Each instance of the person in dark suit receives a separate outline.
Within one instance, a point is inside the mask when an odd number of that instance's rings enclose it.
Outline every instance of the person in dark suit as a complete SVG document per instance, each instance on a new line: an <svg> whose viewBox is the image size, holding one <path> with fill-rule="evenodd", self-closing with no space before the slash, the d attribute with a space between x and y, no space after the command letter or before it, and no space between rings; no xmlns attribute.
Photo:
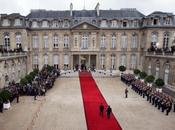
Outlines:
<svg viewBox="0 0 175 130"><path fill-rule="evenodd" d="M126 87L125 92L125 98L129 97L128 96L128 89Z"/></svg>
<svg viewBox="0 0 175 130"><path fill-rule="evenodd" d="M17 103L19 103L19 93L17 89L16 95Z"/></svg>
<svg viewBox="0 0 175 130"><path fill-rule="evenodd" d="M99 107L100 111L100 116L102 116L103 117L104 105L101 103Z"/></svg>
<svg viewBox="0 0 175 130"><path fill-rule="evenodd" d="M112 112L112 109L109 105L106 111L107 113L107 117L109 120L110 116L111 112Z"/></svg>

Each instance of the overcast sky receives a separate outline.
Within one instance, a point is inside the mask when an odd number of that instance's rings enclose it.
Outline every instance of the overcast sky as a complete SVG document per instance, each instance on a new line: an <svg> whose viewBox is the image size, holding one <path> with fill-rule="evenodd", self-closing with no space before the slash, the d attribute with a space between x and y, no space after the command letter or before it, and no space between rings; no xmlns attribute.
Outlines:
<svg viewBox="0 0 175 130"><path fill-rule="evenodd" d="M84 6L84 0L0 0L0 14L5 13L9 14L12 13L21 13L19 14L25 15L29 14L30 10L33 9L38 9L57 10L69 10L69 6L72 1L73 5L73 9L76 10L82 10ZM123 8L136 8L141 12L146 15L151 13L154 11L158 11L171 12L175 14L175 0L85 0L85 9L90 10L94 9L98 1L100 4L100 9L114 9L112 10Z"/></svg>

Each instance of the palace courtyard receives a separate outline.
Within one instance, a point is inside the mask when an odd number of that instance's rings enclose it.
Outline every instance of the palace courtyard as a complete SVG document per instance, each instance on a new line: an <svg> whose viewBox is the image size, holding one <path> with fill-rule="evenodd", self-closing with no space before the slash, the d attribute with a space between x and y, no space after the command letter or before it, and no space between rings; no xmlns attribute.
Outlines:
<svg viewBox="0 0 175 130"><path fill-rule="evenodd" d="M87 130L86 118L85 115L82 95L78 73L74 71L74 73L63 75L58 78L55 83L52 89L47 92L46 96L37 97L37 101L34 101L34 98L30 96L26 96L20 97L20 101L17 105L16 100L13 101L12 106L9 110L5 110L4 113L0 114L0 130ZM111 107L114 115L123 130L175 130L175 113L171 111L168 116L167 116L159 110L153 106L143 98L136 93L129 87L122 82L121 82L119 77L101 76L103 74L92 73L95 81L101 93L106 101ZM128 98L125 98L124 92L126 87L128 87L129 92L128 94ZM96 114L100 116L98 110ZM106 114L105 116L102 118L106 118Z"/></svg>

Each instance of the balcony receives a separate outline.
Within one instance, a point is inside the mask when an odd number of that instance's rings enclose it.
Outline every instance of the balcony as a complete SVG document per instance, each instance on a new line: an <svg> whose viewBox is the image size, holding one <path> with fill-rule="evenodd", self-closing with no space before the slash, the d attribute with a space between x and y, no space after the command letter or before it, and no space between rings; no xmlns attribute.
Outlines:
<svg viewBox="0 0 175 130"><path fill-rule="evenodd" d="M164 49L159 48L157 49L153 48L155 49L152 48L149 48L147 52L146 51L146 56L156 57L167 58L175 58L175 48L173 47L172 46L170 51L168 48L163 50Z"/></svg>
<svg viewBox="0 0 175 130"><path fill-rule="evenodd" d="M0 60L2 60L12 58L23 57L27 57L27 52L0 52Z"/></svg>

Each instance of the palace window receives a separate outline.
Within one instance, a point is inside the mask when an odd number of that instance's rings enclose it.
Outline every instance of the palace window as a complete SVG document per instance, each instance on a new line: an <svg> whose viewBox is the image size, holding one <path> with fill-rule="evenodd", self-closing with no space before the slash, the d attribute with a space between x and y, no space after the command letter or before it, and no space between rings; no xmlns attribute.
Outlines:
<svg viewBox="0 0 175 130"><path fill-rule="evenodd" d="M93 37L92 40L92 45L94 49L96 46L96 40L95 39L97 38Z"/></svg>
<svg viewBox="0 0 175 130"><path fill-rule="evenodd" d="M123 27L127 27L127 22L125 20L123 23Z"/></svg>
<svg viewBox="0 0 175 130"><path fill-rule="evenodd" d="M69 48L69 36L68 35L64 35L64 48Z"/></svg>
<svg viewBox="0 0 175 130"><path fill-rule="evenodd" d="M54 35L53 40L53 48L59 48L59 39L58 35Z"/></svg>
<svg viewBox="0 0 175 130"><path fill-rule="evenodd" d="M20 33L17 33L16 36L16 48L21 48L22 46L21 47L22 42L22 38Z"/></svg>
<svg viewBox="0 0 175 130"><path fill-rule="evenodd" d="M115 55L111 55L111 69L115 69Z"/></svg>
<svg viewBox="0 0 175 130"><path fill-rule="evenodd" d="M64 69L67 70L68 69L69 61L69 57L66 53L64 56Z"/></svg>
<svg viewBox="0 0 175 130"><path fill-rule="evenodd" d="M126 35L122 35L121 38L121 47L122 49L126 49L127 47L127 36Z"/></svg>
<svg viewBox="0 0 175 130"><path fill-rule="evenodd" d="M164 19L164 25L170 25L171 23L171 18L169 17L165 18Z"/></svg>
<svg viewBox="0 0 175 130"><path fill-rule="evenodd" d="M66 28L70 27L69 26L69 21L67 20L66 19L63 23L63 27Z"/></svg>
<svg viewBox="0 0 175 130"><path fill-rule="evenodd" d="M155 48L158 46L156 45L158 41L158 33L154 32L155 33L152 33L151 39L152 37L151 41L152 39L151 43L151 47L152 46Z"/></svg>
<svg viewBox="0 0 175 130"><path fill-rule="evenodd" d="M100 65L101 69L105 69L105 55L102 54L100 57Z"/></svg>
<svg viewBox="0 0 175 130"><path fill-rule="evenodd" d="M101 27L107 27L107 21L106 20L102 20L101 23Z"/></svg>
<svg viewBox="0 0 175 130"><path fill-rule="evenodd" d="M111 44L111 48L114 49L116 48L116 36L114 35L112 35Z"/></svg>
<svg viewBox="0 0 175 130"><path fill-rule="evenodd" d="M82 39L82 44L81 48L84 49L88 49L88 35L87 34L83 34Z"/></svg>
<svg viewBox="0 0 175 130"><path fill-rule="evenodd" d="M33 67L36 69L38 69L38 56L36 55L34 56L33 57Z"/></svg>
<svg viewBox="0 0 175 130"><path fill-rule="evenodd" d="M131 55L131 69L135 69L136 67L136 55Z"/></svg>
<svg viewBox="0 0 175 130"><path fill-rule="evenodd" d="M22 24L20 19L15 19L15 23L14 26L21 26Z"/></svg>
<svg viewBox="0 0 175 130"><path fill-rule="evenodd" d="M58 21L53 21L52 24L53 29L54 28L59 27Z"/></svg>
<svg viewBox="0 0 175 130"><path fill-rule="evenodd" d="M42 27L45 28L49 27L48 22L49 21L43 21L42 23Z"/></svg>
<svg viewBox="0 0 175 130"><path fill-rule="evenodd" d="M111 25L112 29L113 28L117 27L117 21L116 20L112 20Z"/></svg>
<svg viewBox="0 0 175 130"><path fill-rule="evenodd" d="M3 49L8 50L10 49L10 40L9 33L4 33L4 43L3 41L4 45L3 43Z"/></svg>
<svg viewBox="0 0 175 130"><path fill-rule="evenodd" d="M48 35L44 35L46 36L43 36L43 40L44 44L43 48L46 48L44 49L48 48Z"/></svg>
<svg viewBox="0 0 175 130"><path fill-rule="evenodd" d="M38 24L37 21L33 21L32 24L32 28L38 28Z"/></svg>
<svg viewBox="0 0 175 130"><path fill-rule="evenodd" d="M102 35L101 37L100 44L100 48L105 48L106 46L105 47L106 42L105 44L106 40L106 39L105 35Z"/></svg>
<svg viewBox="0 0 175 130"><path fill-rule="evenodd" d="M59 56L58 55L54 55L53 58L53 63L54 67L58 69L59 67Z"/></svg>
<svg viewBox="0 0 175 130"><path fill-rule="evenodd" d="M155 25L158 25L159 20L156 18L157 19L153 19L153 23L151 24Z"/></svg>
<svg viewBox="0 0 175 130"><path fill-rule="evenodd" d="M133 22L133 27L138 27L138 22L139 21L135 20Z"/></svg>
<svg viewBox="0 0 175 130"><path fill-rule="evenodd" d="M2 26L10 26L10 21L7 19L3 19Z"/></svg>
<svg viewBox="0 0 175 130"><path fill-rule="evenodd" d="M32 47L35 48L35 49L39 47L38 43L39 45L39 39L37 35L33 35L35 36L32 36Z"/></svg>
<svg viewBox="0 0 175 130"><path fill-rule="evenodd" d="M44 64L45 66L48 65L48 55L44 55Z"/></svg>
<svg viewBox="0 0 175 130"><path fill-rule="evenodd" d="M137 48L137 43L138 39L136 34L134 34L132 35L131 46L132 50L133 49Z"/></svg>
<svg viewBox="0 0 175 130"><path fill-rule="evenodd" d="M164 49L168 48L169 38L169 33L165 33L164 35L163 42L163 49Z"/></svg>
<svg viewBox="0 0 175 130"><path fill-rule="evenodd" d="M120 65L125 66L126 66L126 55L121 55L120 60Z"/></svg>

